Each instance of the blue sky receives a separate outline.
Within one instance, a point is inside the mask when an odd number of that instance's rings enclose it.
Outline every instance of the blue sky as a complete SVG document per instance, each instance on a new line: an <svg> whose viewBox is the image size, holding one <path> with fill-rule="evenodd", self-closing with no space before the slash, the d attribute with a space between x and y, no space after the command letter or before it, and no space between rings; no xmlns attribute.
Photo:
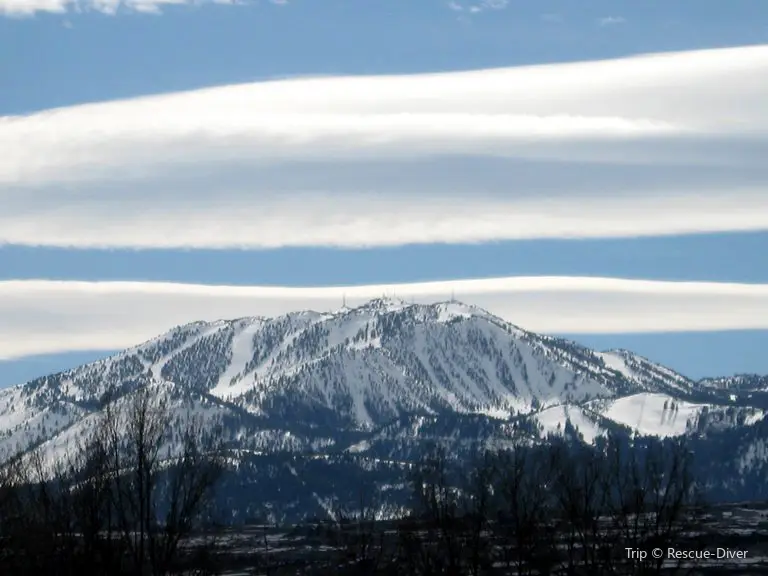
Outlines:
<svg viewBox="0 0 768 576"><path fill-rule="evenodd" d="M458 13L442 0L396 1L293 0L279 5L263 0L246 6L201 5L164 7L162 17L126 11L118 17L95 12L52 14L41 12L34 18L6 18L0 21L0 73L3 80L0 113L13 114L65 105L293 75L318 74L383 74L483 68L535 63L598 59L638 53L768 43L768 21L763 0L710 0L586 1L575 3L566 0L510 1L504 9L485 9L475 14L468 13L469 6L483 2L458 2L467 9ZM614 24L600 25L604 19L614 19Z"/></svg>
<svg viewBox="0 0 768 576"><path fill-rule="evenodd" d="M627 347L691 376L768 371L768 301L758 289L768 284L768 170L761 165L768 147L767 80L768 15L762 0L651 2L618 1L570 2L314 1L156 4L148 0L131 2L0 1L0 106L0 188L0 387L104 355L171 327L175 321L219 313L220 308L159 311L107 339L114 327L94 312L79 285L39 284L47 280L99 282L125 280L142 282L121 305L153 309L159 283L295 287L393 285L403 294L412 282L453 282L465 279L557 276L710 283L674 300L668 288L633 286L637 298L599 306L605 288L536 288L541 314L515 302L517 287L490 310L526 327L561 333L598 348ZM655 52L677 53L668 63L629 60L606 65L525 69L534 65L610 59ZM581 328L558 319L577 298L589 299L595 317ZM302 303L254 298L253 313L267 313ZM317 81L297 80L264 88L265 80L310 77ZM741 296L721 283L754 284ZM463 299L485 303L480 293L467 292ZM745 46L747 51L691 52ZM423 74L480 71L437 78ZM354 83L339 84L343 75L360 76ZM166 94L157 100L124 100ZM107 107L76 106L111 101ZM649 316L659 328L649 333Z"/></svg>

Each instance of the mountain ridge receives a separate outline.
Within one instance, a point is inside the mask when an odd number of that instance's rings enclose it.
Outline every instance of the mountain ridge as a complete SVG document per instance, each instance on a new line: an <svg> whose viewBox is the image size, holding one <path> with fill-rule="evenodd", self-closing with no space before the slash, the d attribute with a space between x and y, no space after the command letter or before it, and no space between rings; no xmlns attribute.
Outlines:
<svg viewBox="0 0 768 576"><path fill-rule="evenodd" d="M744 454L737 448L731 457L763 470L761 437L753 438L768 412L768 394L762 395L762 379L737 376L695 381L627 350L595 351L565 339L529 332L479 308L451 300L429 304L415 304L392 298L378 298L356 308L345 307L332 312L300 311L272 318L251 317L184 324L110 357L0 391L0 462L16 453L39 449L50 462L92 432L105 403L121 401L147 385L169 401L175 428L169 432L169 446L186 418L199 417L207 429L220 431L224 442L242 462L291 454L293 458L325 458L330 471L341 465L347 472L352 458L361 473L418 459L428 444L441 443L452 446L457 457L471 454L479 446L496 449L558 437L591 444L610 433L659 438L690 436L708 441L730 433L744 441ZM259 477L259 468L237 467Z"/></svg>

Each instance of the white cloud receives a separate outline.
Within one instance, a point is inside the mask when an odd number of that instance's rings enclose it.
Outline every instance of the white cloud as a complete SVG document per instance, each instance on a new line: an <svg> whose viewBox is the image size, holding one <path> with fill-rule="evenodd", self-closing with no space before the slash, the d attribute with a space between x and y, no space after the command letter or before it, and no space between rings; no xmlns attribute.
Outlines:
<svg viewBox="0 0 768 576"><path fill-rule="evenodd" d="M271 247L303 245L350 246L396 245L420 242L476 242L516 238L641 236L715 231L768 229L768 67L768 46L635 57L621 60L453 73L398 76L292 79L224 87L44 111L32 115L0 118L0 243L88 247Z"/></svg>
<svg viewBox="0 0 768 576"><path fill-rule="evenodd" d="M39 12L61 13L66 11L71 2L67 0L0 0L0 15L19 16L29 16Z"/></svg>
<svg viewBox="0 0 768 576"><path fill-rule="evenodd" d="M343 294L350 306L386 294L421 303L448 300L453 292L458 300L479 306L526 329L547 333L623 333L695 331L768 328L768 285L709 283L685 283L599 278L561 277L515 277L377 286L303 288L213 286L134 282L0 281L0 360L63 351L120 349L136 345L181 323L258 315L270 316L303 309L327 311L340 307Z"/></svg>
<svg viewBox="0 0 768 576"><path fill-rule="evenodd" d="M455 1L451 1L447 3L448 8L457 12L467 12L474 14L487 10L504 10L508 5L510 0L482 0L480 3L462 4Z"/></svg>
<svg viewBox="0 0 768 576"><path fill-rule="evenodd" d="M613 26L622 24L626 23L626 19L621 16L608 16L598 19L598 24L603 27L608 26Z"/></svg>
<svg viewBox="0 0 768 576"><path fill-rule="evenodd" d="M480 4L481 7L494 10L499 10L504 9L509 5L509 0L483 0Z"/></svg>
<svg viewBox="0 0 768 576"><path fill-rule="evenodd" d="M38 13L61 13L71 11L85 11L90 10L112 15L122 10L156 14L161 12L162 8L169 5L198 4L209 2L217 4L232 4L241 3L242 0L0 0L0 15L15 16L32 16Z"/></svg>

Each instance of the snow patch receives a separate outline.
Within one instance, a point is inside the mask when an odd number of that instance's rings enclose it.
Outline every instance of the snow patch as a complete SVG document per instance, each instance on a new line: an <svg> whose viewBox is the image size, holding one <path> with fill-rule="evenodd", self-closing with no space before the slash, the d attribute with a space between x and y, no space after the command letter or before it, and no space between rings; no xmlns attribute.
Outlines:
<svg viewBox="0 0 768 576"><path fill-rule="evenodd" d="M253 345L253 340L256 333L261 329L262 325L260 322L243 323L244 325L233 337L231 348L231 357L229 365L220 378L217 384L211 391L212 395L222 398L228 396L227 392L234 383L235 380L242 377L246 366L253 356L254 352Z"/></svg>
<svg viewBox="0 0 768 576"><path fill-rule="evenodd" d="M607 406L602 411L603 416L628 427L640 435L663 437L683 436L691 427L695 425L701 413L708 406L704 404L697 404L675 399L665 394L653 393L640 393L607 402Z"/></svg>
<svg viewBox="0 0 768 576"><path fill-rule="evenodd" d="M535 415L535 419L542 426L544 435L563 435L565 430L566 423L569 422L582 436L584 441L589 444L593 444L598 437L605 435L606 431L604 430L595 422L594 417L585 412L581 407L565 405L551 407L543 410Z"/></svg>

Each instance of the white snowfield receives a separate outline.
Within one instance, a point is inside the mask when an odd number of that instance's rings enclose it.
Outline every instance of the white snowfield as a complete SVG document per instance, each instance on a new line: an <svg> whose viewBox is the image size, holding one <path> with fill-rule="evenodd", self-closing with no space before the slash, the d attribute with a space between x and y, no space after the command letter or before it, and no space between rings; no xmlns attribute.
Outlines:
<svg viewBox="0 0 768 576"><path fill-rule="evenodd" d="M99 419L101 398L111 391L115 403L126 403L137 386L148 384L170 401L173 422L164 451L172 454L185 421L200 419L206 428L221 427L227 440L244 453L339 448L330 430L376 431L405 415L482 415L500 423L530 417L539 423L543 435L561 433L569 421L589 444L605 433L610 423L621 425L637 434L668 437L704 429L751 425L763 419L761 410L690 403L680 397L696 389L696 382L628 351L595 352L568 341L525 331L479 308L454 301L419 305L382 297L355 308L346 307L331 313L304 311L271 318L256 317L186 324L113 357L0 391L0 460L37 445L52 460L81 442ZM425 420L419 418L411 429L398 429L395 433L416 438ZM372 443L359 442L345 446L353 453L371 449Z"/></svg>
<svg viewBox="0 0 768 576"><path fill-rule="evenodd" d="M640 435L651 435L663 437L678 436L697 429L703 414L707 414L716 426L733 426L738 423L728 417L727 410L721 407L687 402L664 394L652 393L643 393L608 401L601 414L615 422L625 425ZM763 418L764 412L758 409L751 409L744 414L743 425L751 425Z"/></svg>
<svg viewBox="0 0 768 576"><path fill-rule="evenodd" d="M582 435L585 442L592 443L599 436L605 436L607 429L601 419L606 419L629 429L635 434L643 436L653 436L663 438L681 436L698 429L703 413L707 414L711 420L707 424L708 429L741 425L750 426L760 421L765 415L764 411L756 408L748 409L739 412L742 416L742 421L738 420L736 414L729 415L726 409L720 406L687 402L666 394L645 392L614 399L590 402L582 406L561 405L543 410L536 414L536 420L542 425L542 435L562 434L567 421Z"/></svg>
<svg viewBox="0 0 768 576"><path fill-rule="evenodd" d="M542 435L546 437L551 434L558 435L564 434L564 429L567 421L571 424L583 438L586 443L594 443L596 438L605 434L606 430L599 425L596 418L596 414L588 412L579 406L560 405L546 409L536 415L536 419L542 428Z"/></svg>
<svg viewBox="0 0 768 576"><path fill-rule="evenodd" d="M618 399L611 402L604 413L608 418L631 428L640 435L675 436L682 435L696 424L698 418L705 405L682 402L678 402L666 395L644 393Z"/></svg>
<svg viewBox="0 0 768 576"><path fill-rule="evenodd" d="M612 350L607 352L602 352L597 354L603 361L606 367L615 370L630 381L641 384L649 378L655 377L664 380L667 385L677 390L684 391L690 387L690 381L683 376L667 368L626 350Z"/></svg>

